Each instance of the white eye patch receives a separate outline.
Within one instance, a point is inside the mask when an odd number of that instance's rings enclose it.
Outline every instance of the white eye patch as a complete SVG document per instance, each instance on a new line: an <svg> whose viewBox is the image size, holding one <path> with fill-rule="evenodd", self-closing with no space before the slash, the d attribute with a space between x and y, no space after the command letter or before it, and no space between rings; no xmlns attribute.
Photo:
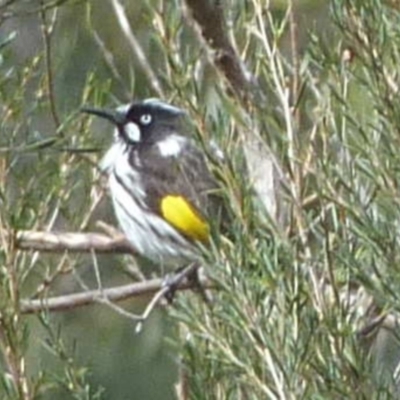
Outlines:
<svg viewBox="0 0 400 400"><path fill-rule="evenodd" d="M183 110L170 104L164 102L159 99L155 98L150 98L143 101L143 104L149 105L154 107L168 112L174 115L183 115L187 113Z"/></svg>
<svg viewBox="0 0 400 400"><path fill-rule="evenodd" d="M140 123L144 125L147 125L151 123L152 122L152 118L151 114L145 114L141 115L140 119Z"/></svg>
<svg viewBox="0 0 400 400"><path fill-rule="evenodd" d="M134 122L130 122L124 125L124 131L127 138L130 142L138 143L141 139L141 134L140 129L137 124L133 123Z"/></svg>

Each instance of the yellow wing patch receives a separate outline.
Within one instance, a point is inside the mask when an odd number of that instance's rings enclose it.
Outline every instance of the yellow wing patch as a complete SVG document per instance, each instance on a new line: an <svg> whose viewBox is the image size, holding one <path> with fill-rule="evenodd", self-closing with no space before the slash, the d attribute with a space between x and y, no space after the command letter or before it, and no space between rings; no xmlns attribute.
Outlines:
<svg viewBox="0 0 400 400"><path fill-rule="evenodd" d="M184 197L176 195L166 195L161 201L161 211L163 218L173 226L190 238L190 239L204 242L208 241L210 232L209 226L207 222L203 220Z"/></svg>

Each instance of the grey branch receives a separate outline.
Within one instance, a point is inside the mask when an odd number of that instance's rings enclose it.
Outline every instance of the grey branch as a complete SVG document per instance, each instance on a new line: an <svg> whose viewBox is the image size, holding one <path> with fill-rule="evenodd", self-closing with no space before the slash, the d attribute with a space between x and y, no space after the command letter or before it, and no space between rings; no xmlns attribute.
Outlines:
<svg viewBox="0 0 400 400"><path fill-rule="evenodd" d="M30 314L45 311L65 311L70 309L101 302L105 300L112 302L118 302L133 297L138 297L144 295L153 295L163 289L164 279L153 279L144 282L140 282L109 288L100 289L42 299L25 300L21 300L20 309L23 314ZM176 290L186 290L196 287L190 280L182 280L176 286ZM200 278L200 284L205 287L210 287L210 282L205 278ZM184 276L178 278L184 278Z"/></svg>
<svg viewBox="0 0 400 400"><path fill-rule="evenodd" d="M39 231L18 231L15 236L15 243L17 248L24 250L58 252L62 251L83 252L94 251L100 253L116 252L121 253L136 253L122 234L111 237L98 233L47 232ZM23 299L20 304L21 312L25 314L37 313L44 311L63 311L95 303L123 301L128 298L146 295L152 295L165 290L164 279L154 279L111 288L99 289L42 299ZM184 290L195 288L196 284L186 278L192 269L188 267L171 278L175 290ZM208 288L212 286L209 280L205 277L199 277L201 287Z"/></svg>
<svg viewBox="0 0 400 400"><path fill-rule="evenodd" d="M185 0L192 17L199 27L202 37L208 48L212 50L214 63L228 81L233 91L245 106L249 104L246 100L258 98L263 99L264 97L260 90L256 77L251 74L237 52L229 36L223 10L224 2L217 0ZM250 180L261 203L267 212L278 227L283 227L287 212L287 206L282 200L282 188L287 185L283 172L274 155L256 129L248 130L242 129L243 145Z"/></svg>
<svg viewBox="0 0 400 400"><path fill-rule="evenodd" d="M94 250L99 253L135 253L133 248L122 234L116 237L111 237L104 234L96 233L55 232L35 231L17 231L15 238L16 247L22 250L30 250L54 252L66 251L77 252L86 252Z"/></svg>
<svg viewBox="0 0 400 400"><path fill-rule="evenodd" d="M249 89L256 87L255 83L255 79L238 55L228 35L226 23L223 11L223 2L218 0L185 0L188 7L190 9L193 20L198 24L203 38L209 48L213 50L214 54L213 59L216 66L223 74L226 78L234 92L242 99L246 98L249 93Z"/></svg>

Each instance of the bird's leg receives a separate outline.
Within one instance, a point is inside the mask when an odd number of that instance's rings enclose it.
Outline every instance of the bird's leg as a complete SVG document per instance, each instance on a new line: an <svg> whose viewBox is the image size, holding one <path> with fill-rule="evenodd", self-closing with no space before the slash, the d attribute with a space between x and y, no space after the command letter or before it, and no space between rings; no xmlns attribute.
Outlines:
<svg viewBox="0 0 400 400"><path fill-rule="evenodd" d="M207 290L203 285L201 277L204 272L202 267L201 269L201 265L197 263L197 268L187 275L187 279L193 286L193 290L197 292L202 298L207 305L208 303L208 305L212 303L212 298L210 290Z"/></svg>
<svg viewBox="0 0 400 400"><path fill-rule="evenodd" d="M177 269L175 273L166 275L166 276L163 282L163 287L169 288L168 289L165 294L165 297L170 304L173 301L176 291L181 283L186 279L190 282L193 275L198 275L198 270L201 264L194 262L187 266L182 268Z"/></svg>
<svg viewBox="0 0 400 400"><path fill-rule="evenodd" d="M199 262L192 262L189 266L182 268L178 269L173 275L167 275L163 283L163 287L168 287L168 291L166 292L165 297L169 303L172 303L176 291L184 279L192 286L194 290L200 294L204 301L208 304L210 304L212 300L209 292L205 290L202 283L200 278L201 270L201 266Z"/></svg>

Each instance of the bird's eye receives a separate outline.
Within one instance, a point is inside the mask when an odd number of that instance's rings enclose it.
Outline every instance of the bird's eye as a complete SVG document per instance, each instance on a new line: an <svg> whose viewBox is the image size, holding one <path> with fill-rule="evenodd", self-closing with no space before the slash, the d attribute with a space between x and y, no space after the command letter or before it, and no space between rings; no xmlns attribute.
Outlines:
<svg viewBox="0 0 400 400"><path fill-rule="evenodd" d="M147 125L151 123L152 122L152 118L151 114L145 114L141 115L140 119L140 123L144 125Z"/></svg>

